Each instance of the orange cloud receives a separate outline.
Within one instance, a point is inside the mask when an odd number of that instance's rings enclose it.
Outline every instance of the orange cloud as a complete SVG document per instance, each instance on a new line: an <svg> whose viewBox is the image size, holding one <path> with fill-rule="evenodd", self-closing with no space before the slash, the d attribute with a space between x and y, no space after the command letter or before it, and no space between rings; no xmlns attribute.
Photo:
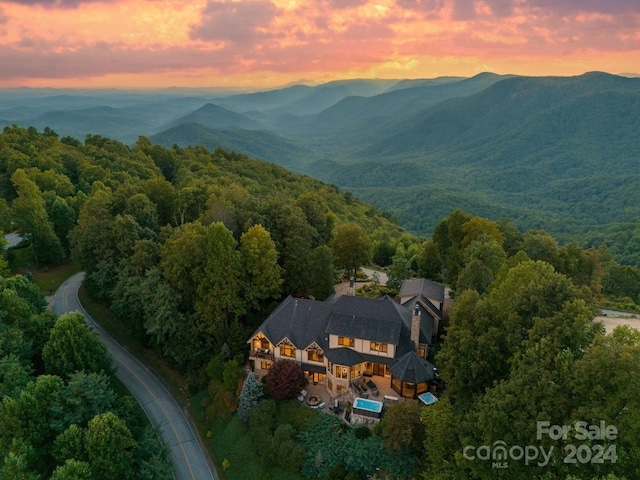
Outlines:
<svg viewBox="0 0 640 480"><path fill-rule="evenodd" d="M357 76L428 77L439 75L471 75L481 70L526 74L581 73L588 70L633 71L640 62L640 10L636 0L618 0L606 3L596 0L433 0L95 0L0 0L0 85L109 85L151 85L221 85L254 83L258 86L276 85L300 78L327 80Z"/></svg>

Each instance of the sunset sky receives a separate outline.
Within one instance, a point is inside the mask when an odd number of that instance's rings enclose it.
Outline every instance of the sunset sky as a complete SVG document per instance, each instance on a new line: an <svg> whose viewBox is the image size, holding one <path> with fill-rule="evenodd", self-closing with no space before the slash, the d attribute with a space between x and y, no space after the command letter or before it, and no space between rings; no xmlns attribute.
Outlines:
<svg viewBox="0 0 640 480"><path fill-rule="evenodd" d="M429 78L448 75L470 76L483 71L529 75L574 75L596 70L618 73L640 72L640 0L627 0L207 0L0 0L0 87L200 87L233 86L247 88L267 88L295 82L321 82L350 78Z"/></svg>

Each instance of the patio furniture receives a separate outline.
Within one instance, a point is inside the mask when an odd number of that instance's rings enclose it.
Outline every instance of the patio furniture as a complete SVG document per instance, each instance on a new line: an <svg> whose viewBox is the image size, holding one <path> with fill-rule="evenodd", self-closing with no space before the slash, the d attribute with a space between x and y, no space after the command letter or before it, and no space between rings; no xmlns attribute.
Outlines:
<svg viewBox="0 0 640 480"><path fill-rule="evenodd" d="M367 380L366 384L369 388L370 389L373 396L378 396L379 394L379 392L376 384L370 379L368 380Z"/></svg>
<svg viewBox="0 0 640 480"><path fill-rule="evenodd" d="M352 385L356 395L364 398L368 398L369 395L367 391L360 386L357 382L353 382Z"/></svg>

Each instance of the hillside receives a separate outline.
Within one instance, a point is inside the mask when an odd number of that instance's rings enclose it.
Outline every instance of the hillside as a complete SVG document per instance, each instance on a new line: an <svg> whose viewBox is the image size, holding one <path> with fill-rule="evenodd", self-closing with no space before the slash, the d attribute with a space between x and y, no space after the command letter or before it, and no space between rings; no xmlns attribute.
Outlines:
<svg viewBox="0 0 640 480"><path fill-rule="evenodd" d="M182 124L198 124L210 128L231 127L229 126L251 129L257 129L260 124L243 115L226 109L220 106L211 103L207 103L198 109L190 113L171 122L170 126L176 126Z"/></svg>
<svg viewBox="0 0 640 480"><path fill-rule="evenodd" d="M201 145L214 151L218 146L229 151L241 152L249 156L297 170L299 170L300 158L311 158L311 152L304 145L264 131L249 130L235 127L219 128L208 128L198 123L183 123L150 137L151 141L167 147L175 145L186 147L190 145Z"/></svg>
<svg viewBox="0 0 640 480"><path fill-rule="evenodd" d="M543 228L563 240L578 237L584 246L607 241L615 253L629 263L640 264L640 256L627 251L636 241L636 226L640 213L640 204L629 199L640 186L638 174L640 79L594 72L574 77L518 77L485 73L464 79L454 77L408 80L350 80L314 86L296 85L276 90L240 94L203 91L169 91L135 95L130 92L101 92L93 95L51 91L21 92L16 97L0 92L0 98L6 99L0 112L4 125L50 127L59 134L81 139L88 133L105 135L133 145L139 135L146 135L165 146L203 145L211 149L219 146L305 173L349 190L399 218L403 225L419 235L430 235L438 220L457 207L494 220L506 214L522 229Z"/></svg>
<svg viewBox="0 0 640 480"><path fill-rule="evenodd" d="M369 134L377 141L351 146L348 162L337 157L329 164L320 161L308 168L309 173L348 189L396 215L408 229L424 234L431 232L435 222L455 206L494 219L504 215L514 218L521 228L544 228L563 239L579 237L585 242L598 242L604 230L616 230L617 234L607 236L614 251L621 255L629 238L620 233L619 223L637 222L640 217L640 205L630 200L640 186L640 177L638 173L640 84L638 80L596 73L572 78L512 78L503 80L474 95L445 101L402 120L388 123ZM625 261L636 264L639 259L624 254Z"/></svg>

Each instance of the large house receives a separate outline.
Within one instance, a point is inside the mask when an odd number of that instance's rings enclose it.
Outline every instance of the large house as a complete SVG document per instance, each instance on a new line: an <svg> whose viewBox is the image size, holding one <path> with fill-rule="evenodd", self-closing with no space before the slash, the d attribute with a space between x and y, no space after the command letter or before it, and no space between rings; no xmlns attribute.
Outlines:
<svg viewBox="0 0 640 480"><path fill-rule="evenodd" d="M284 359L294 360L300 365L314 383L325 383L328 391L333 395L338 395L348 390L353 383L358 383L365 377L388 377L392 388L401 396L413 398L426 391L435 377L435 368L426 360L440 320L441 307L436 307L422 295L406 298L404 303L398 303L387 297L376 299L352 296L335 295L324 301L319 301L287 297L260 326L253 334L248 342L251 346L250 360L257 375L266 374L275 360Z"/></svg>

